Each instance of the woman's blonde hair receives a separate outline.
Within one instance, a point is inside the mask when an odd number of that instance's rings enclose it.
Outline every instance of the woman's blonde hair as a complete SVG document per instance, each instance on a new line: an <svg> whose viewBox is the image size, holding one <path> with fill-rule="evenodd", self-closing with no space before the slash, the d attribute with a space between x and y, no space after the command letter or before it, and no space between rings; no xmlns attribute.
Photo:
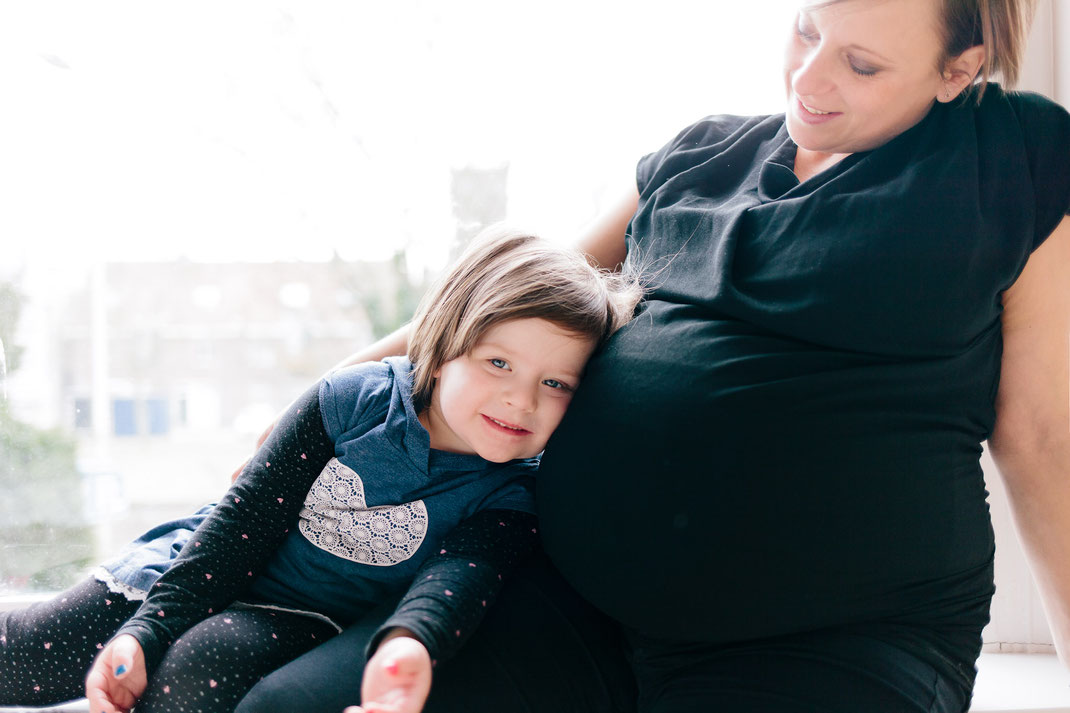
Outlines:
<svg viewBox="0 0 1070 713"><path fill-rule="evenodd" d="M942 21L940 29L943 42L943 54L940 64L941 69L952 59L971 47L985 45L985 58L979 73L979 99L991 77L998 74L1007 87L1015 85L1020 75L1028 33L1036 7L1036 0L942 0Z"/></svg>
<svg viewBox="0 0 1070 713"><path fill-rule="evenodd" d="M430 406L435 374L444 363L470 352L488 329L507 320L534 318L545 319L566 331L602 343L630 319L642 293L638 279L628 272L610 273L591 266L580 252L553 244L536 236L495 226L475 237L462 256L423 296L411 325L408 354L413 364L413 402L418 412Z"/></svg>

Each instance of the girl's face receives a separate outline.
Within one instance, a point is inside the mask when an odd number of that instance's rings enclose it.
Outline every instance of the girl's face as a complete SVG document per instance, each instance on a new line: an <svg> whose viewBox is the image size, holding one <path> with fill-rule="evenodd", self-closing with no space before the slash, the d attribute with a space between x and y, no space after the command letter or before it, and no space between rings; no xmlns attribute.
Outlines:
<svg viewBox="0 0 1070 713"><path fill-rule="evenodd" d="M942 54L938 30L937 0L845 0L820 8L808 2L800 9L786 55L785 75L788 103L786 115L788 132L800 149L828 154L844 154L876 148L922 120L936 98L944 93L944 80L936 65Z"/></svg>
<svg viewBox="0 0 1070 713"><path fill-rule="evenodd" d="M436 379L430 406L419 418L431 435L431 448L461 453L477 454L491 463L533 457L540 453L563 417L588 359L596 345L593 339L573 334L544 319L528 318L503 322L487 330L469 353L445 363L434 375Z"/></svg>

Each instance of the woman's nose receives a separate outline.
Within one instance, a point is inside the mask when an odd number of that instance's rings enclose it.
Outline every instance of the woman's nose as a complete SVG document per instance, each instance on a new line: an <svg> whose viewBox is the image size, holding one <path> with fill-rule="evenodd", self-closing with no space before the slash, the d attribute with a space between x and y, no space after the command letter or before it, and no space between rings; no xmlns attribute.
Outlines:
<svg viewBox="0 0 1070 713"><path fill-rule="evenodd" d="M832 88L833 84L829 59L820 47L814 47L799 56L797 65L792 73L791 84L793 92L799 97L818 96Z"/></svg>

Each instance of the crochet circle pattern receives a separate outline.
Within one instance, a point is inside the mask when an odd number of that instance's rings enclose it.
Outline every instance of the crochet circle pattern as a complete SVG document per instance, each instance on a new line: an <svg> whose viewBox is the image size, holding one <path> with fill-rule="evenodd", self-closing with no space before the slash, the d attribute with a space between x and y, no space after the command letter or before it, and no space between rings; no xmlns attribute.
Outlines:
<svg viewBox="0 0 1070 713"><path fill-rule="evenodd" d="M389 566L397 564L413 556L423 541L427 531L428 516L424 502L418 501L399 505L368 508L366 504L363 482L357 473L333 457L327 464L306 497L300 516L299 529L306 539L327 552L354 562L378 566Z"/></svg>

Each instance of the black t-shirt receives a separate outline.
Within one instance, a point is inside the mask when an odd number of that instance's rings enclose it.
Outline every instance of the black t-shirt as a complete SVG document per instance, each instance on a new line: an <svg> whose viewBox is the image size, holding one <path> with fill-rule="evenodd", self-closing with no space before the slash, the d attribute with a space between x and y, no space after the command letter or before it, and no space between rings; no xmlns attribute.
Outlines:
<svg viewBox="0 0 1070 713"><path fill-rule="evenodd" d="M979 456L993 425L1001 354L1001 292L1015 281L1032 250L1054 229L1070 205L1070 115L1037 95L1007 93L990 84L982 102L939 104L917 125L875 150L854 154L801 184L792 171L795 146L786 133L783 117L709 117L684 130L671 143L638 163L639 208L629 227L629 258L642 266L653 288L641 311L592 362L565 419L548 446L539 477L538 496L544 542L556 565L582 594L609 614L651 636L723 643L856 622L907 621L925 627L955 626L966 609L987 617L993 541Z"/></svg>

